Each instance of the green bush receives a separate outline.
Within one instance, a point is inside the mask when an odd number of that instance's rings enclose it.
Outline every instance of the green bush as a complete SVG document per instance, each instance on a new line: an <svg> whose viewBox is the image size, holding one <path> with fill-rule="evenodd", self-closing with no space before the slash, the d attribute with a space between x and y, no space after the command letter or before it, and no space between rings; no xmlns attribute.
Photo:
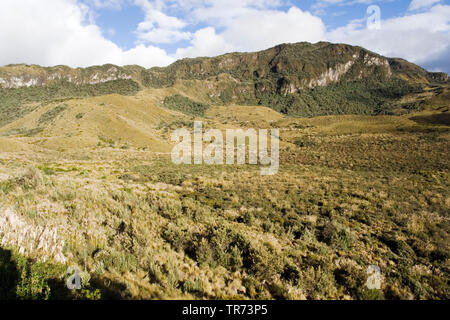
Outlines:
<svg viewBox="0 0 450 320"><path fill-rule="evenodd" d="M10 179L7 180L1 181L0 182L0 189L3 193L7 194L15 189L16 185L14 181Z"/></svg>
<svg viewBox="0 0 450 320"><path fill-rule="evenodd" d="M57 265L49 263L33 261L19 254L14 250L7 250L0 247L0 299L46 300L56 298L66 298L69 294L66 289L62 278L65 270L65 265Z"/></svg>
<svg viewBox="0 0 450 320"><path fill-rule="evenodd" d="M394 78L388 81L379 82L374 80L366 81L358 81L344 82L324 87L317 87L313 89L304 89L294 94L283 95L272 92L263 91L261 92L256 91L256 97L260 105L266 105L277 111L291 116L310 117L327 115L346 114L379 115L377 114L390 114L395 100L407 94L420 92L423 90L421 85L415 85L400 79Z"/></svg>
<svg viewBox="0 0 450 320"><path fill-rule="evenodd" d="M56 107L42 114L38 121L41 124L49 122L53 120L61 113L67 109L67 105L63 104L63 105L56 106Z"/></svg>
<svg viewBox="0 0 450 320"><path fill-rule="evenodd" d="M186 97L177 94L170 96L166 97L163 104L166 108L184 113L184 114L196 116L204 116L205 112L209 107L209 105L194 101Z"/></svg>

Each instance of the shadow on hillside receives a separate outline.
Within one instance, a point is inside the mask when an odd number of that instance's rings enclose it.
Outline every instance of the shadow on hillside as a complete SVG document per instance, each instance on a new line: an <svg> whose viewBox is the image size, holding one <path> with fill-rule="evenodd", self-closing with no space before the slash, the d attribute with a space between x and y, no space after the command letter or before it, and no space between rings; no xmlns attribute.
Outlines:
<svg viewBox="0 0 450 320"><path fill-rule="evenodd" d="M410 119L420 124L426 124L445 125L450 126L450 113L442 113L440 114L435 114L424 116L419 116L411 117Z"/></svg>
<svg viewBox="0 0 450 320"><path fill-rule="evenodd" d="M39 300L44 298L41 294L42 292L38 289L45 288L47 285L50 290L50 294L47 298L53 300L62 300L87 299L81 290L69 290L66 285L63 273L58 277L52 277L44 279L45 283L42 287L37 288L36 294L32 294L35 288L30 286L24 291L29 293L25 296L19 294L18 291L24 292L23 288L24 284L29 284L36 281L30 277L32 265L36 263L29 259L25 259L26 263L19 266L11 251L6 249L0 248L0 300L36 299ZM88 289L92 292L98 289L101 295L101 299L112 300L126 299L131 298L126 285L124 284L98 278L92 278Z"/></svg>
<svg viewBox="0 0 450 320"><path fill-rule="evenodd" d="M16 287L19 280L19 271L15 263L12 259L11 251L0 248L0 300L13 299L16 297Z"/></svg>

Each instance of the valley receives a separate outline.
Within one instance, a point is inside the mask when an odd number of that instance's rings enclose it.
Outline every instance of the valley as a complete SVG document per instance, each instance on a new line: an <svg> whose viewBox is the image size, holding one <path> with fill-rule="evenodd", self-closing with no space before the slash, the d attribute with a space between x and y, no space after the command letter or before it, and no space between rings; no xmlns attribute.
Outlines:
<svg viewBox="0 0 450 320"><path fill-rule="evenodd" d="M184 59L166 68L117 67L107 66L73 70L66 67L10 66L0 68L0 265L0 298L21 299L428 299L449 299L450 270L450 162L449 83L446 74L430 73L403 60L384 58L356 46L300 43L280 46L257 53L231 54L215 58ZM194 121L202 121L204 129L280 129L280 163L277 175L261 176L261 165L175 165L171 160L171 132L182 127L192 130ZM383 284L379 291L365 286L368 265L380 266ZM68 266L74 266L81 270L82 290L72 291L66 288Z"/></svg>

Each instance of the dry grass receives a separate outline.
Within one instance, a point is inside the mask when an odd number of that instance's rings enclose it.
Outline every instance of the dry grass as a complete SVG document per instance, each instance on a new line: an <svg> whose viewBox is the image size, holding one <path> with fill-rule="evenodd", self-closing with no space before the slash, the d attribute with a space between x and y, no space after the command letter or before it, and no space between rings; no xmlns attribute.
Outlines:
<svg viewBox="0 0 450 320"><path fill-rule="evenodd" d="M276 176L262 177L257 166L174 166L166 153L171 148L166 139L171 126L192 122L191 118L157 107L165 95L178 93L173 89L141 91L136 97L108 96L67 102L67 108L46 125L42 132L30 137L15 134L0 138L0 237L6 247L36 261L41 258L61 266L77 265L86 272L105 298L137 298L167 299L172 298L304 299L449 298L449 253L450 167L448 126L415 122L407 116L340 116L305 119L287 119L263 107L216 107L209 110L205 122L208 126L227 127L281 127L281 170ZM48 105L1 129L3 133L19 128L34 128L41 116L56 105ZM382 290L374 292L365 288L366 270L370 264L380 265L384 278Z"/></svg>

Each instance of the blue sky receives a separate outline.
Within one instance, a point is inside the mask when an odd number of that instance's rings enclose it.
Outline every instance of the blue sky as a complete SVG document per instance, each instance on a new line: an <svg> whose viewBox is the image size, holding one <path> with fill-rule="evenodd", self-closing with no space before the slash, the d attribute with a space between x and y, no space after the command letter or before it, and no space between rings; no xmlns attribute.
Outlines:
<svg viewBox="0 0 450 320"><path fill-rule="evenodd" d="M288 11L290 7L295 6L305 11L309 11L322 18L327 28L332 29L344 26L354 19L360 19L366 17L366 9L371 4L375 4L380 7L383 19L401 16L406 13L411 1L407 0L346 2L328 3L330 2L292 0L282 2L277 8L277 10ZM144 20L145 14L142 9L131 1L121 1L119 6L116 1L109 2L105 0L103 6L95 5L96 1L85 0L83 2L91 7L95 13L94 17L95 21L104 31L104 36L125 50L131 49L135 46L137 39L135 31L139 23ZM160 47L165 49L170 53L175 53L176 49L187 45L189 41L181 41L173 44L161 44ZM199 21L187 26L186 30L193 32L208 25ZM178 18L185 19L186 12L171 10L167 10Z"/></svg>
<svg viewBox="0 0 450 320"><path fill-rule="evenodd" d="M223 0L14 0L2 0L0 6L0 20L2 24L0 39L4 45L0 59L0 64L19 63L32 63L44 65L66 64L72 66L83 66L106 63L125 64L139 64L146 67L167 65L183 57L212 56L232 51L252 51L261 50L283 42L316 41L342 42L365 47L380 54L405 58L430 70L450 72L450 0ZM367 25L367 8L373 5L379 6L381 20L375 29Z"/></svg>

